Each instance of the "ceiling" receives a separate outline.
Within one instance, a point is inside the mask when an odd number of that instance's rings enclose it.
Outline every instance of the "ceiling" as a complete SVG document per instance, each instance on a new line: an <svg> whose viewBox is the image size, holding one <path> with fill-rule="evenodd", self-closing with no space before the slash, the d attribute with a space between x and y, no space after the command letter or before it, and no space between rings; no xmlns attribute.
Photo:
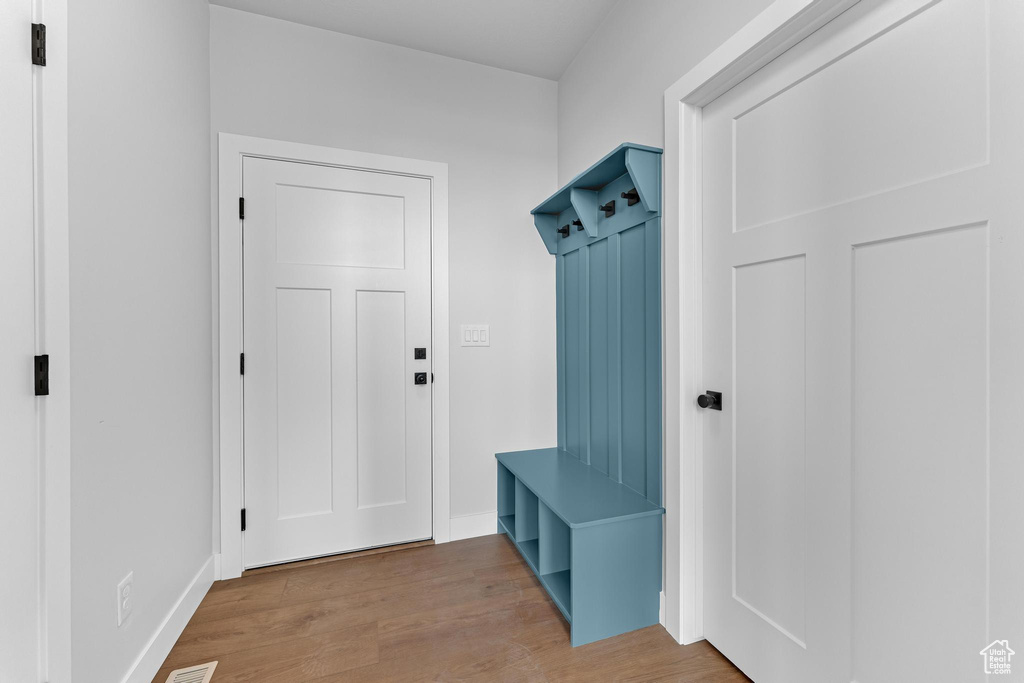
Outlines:
<svg viewBox="0 0 1024 683"><path fill-rule="evenodd" d="M410 48L549 79L557 80L618 0L209 0L214 4Z"/></svg>

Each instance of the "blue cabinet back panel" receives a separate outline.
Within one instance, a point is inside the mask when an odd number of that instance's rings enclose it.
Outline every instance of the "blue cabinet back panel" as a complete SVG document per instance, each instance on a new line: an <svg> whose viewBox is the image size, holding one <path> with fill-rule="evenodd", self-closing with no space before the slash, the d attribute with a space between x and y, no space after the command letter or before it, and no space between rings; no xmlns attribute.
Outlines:
<svg viewBox="0 0 1024 683"><path fill-rule="evenodd" d="M641 494L654 504L661 506L661 385L660 218L656 216L602 237L588 239L580 247L557 255L558 337L559 447L613 479Z"/></svg>

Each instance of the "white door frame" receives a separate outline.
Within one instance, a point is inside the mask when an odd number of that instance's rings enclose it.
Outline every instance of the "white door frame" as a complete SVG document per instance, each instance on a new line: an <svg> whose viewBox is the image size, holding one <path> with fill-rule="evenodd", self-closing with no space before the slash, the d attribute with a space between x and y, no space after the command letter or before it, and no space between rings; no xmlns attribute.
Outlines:
<svg viewBox="0 0 1024 683"><path fill-rule="evenodd" d="M242 461L243 434L242 423L242 385L238 365L242 344L242 272L241 223L238 212L238 200L242 195L242 157L259 157L422 177L431 180L431 314L434 382L432 388L432 529L435 543L448 542L450 534L449 415L448 186L448 167L446 163L425 161L238 135L221 133L219 137L219 190L217 296L215 304L215 329L219 329L219 402L220 526L221 546L218 579L236 578L243 572L242 536L239 519L244 489Z"/></svg>
<svg viewBox="0 0 1024 683"><path fill-rule="evenodd" d="M854 0L777 0L665 92L664 208L665 336L665 492L666 524L665 627L677 641L687 644L703 639L703 422L694 398L704 391L702 376L702 175L701 126L702 108L858 2Z"/></svg>
<svg viewBox="0 0 1024 683"><path fill-rule="evenodd" d="M35 226L37 242L37 354L49 354L49 395L39 400L39 475L41 535L39 551L41 574L40 589L39 680L54 683L71 682L71 526L70 295L68 153L68 0L35 0L33 21L47 25L47 66L33 66L35 89L33 135L36 152L35 173Z"/></svg>

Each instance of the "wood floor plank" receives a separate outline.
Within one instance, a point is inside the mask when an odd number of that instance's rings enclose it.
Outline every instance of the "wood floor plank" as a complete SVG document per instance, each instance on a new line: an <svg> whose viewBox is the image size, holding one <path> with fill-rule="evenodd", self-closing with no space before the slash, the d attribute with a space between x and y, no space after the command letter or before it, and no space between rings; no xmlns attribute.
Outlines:
<svg viewBox="0 0 1024 683"><path fill-rule="evenodd" d="M262 610L270 609L279 605L288 580L287 575L279 575L256 580L244 579L216 582L217 590L211 590L201 603L191 622L197 623L242 615Z"/></svg>
<svg viewBox="0 0 1024 683"><path fill-rule="evenodd" d="M348 564L344 572L335 571L329 566L292 574L281 600L283 606L347 595L376 588L384 588L422 581L446 573L483 569L507 563L521 563L518 555L509 544L492 542L488 543L472 544L461 542L407 550L399 553L355 559Z"/></svg>
<svg viewBox="0 0 1024 683"><path fill-rule="evenodd" d="M375 663L378 657L376 623L370 623L315 636L287 641L274 648L260 648L232 653L218 657L215 678L218 683L243 683L253 681L264 683L289 683L293 681L308 680ZM163 682L172 669L165 667L156 680Z"/></svg>
<svg viewBox="0 0 1024 683"><path fill-rule="evenodd" d="M336 630L347 626L375 622L381 616L415 612L434 601L441 603L472 599L474 594L466 594L465 585L472 585L473 574L469 571L393 588L379 589L312 602L275 608L230 618L189 624L178 641L179 645L187 645L188 650L201 658L259 647L269 647L288 640ZM173 650L170 657L176 656Z"/></svg>
<svg viewBox="0 0 1024 683"><path fill-rule="evenodd" d="M433 539L402 544L372 548L364 550L320 557L293 562L278 564L243 571L243 577L253 576L281 571L285 571L312 566L386 553L397 552L414 548L434 545Z"/></svg>
<svg viewBox="0 0 1024 683"><path fill-rule="evenodd" d="M659 681L729 683L749 680L708 643L678 646L661 626L655 626L576 648L570 647L569 626L506 536L493 536L257 574L215 584L182 634L153 683L164 683L170 670L214 660L220 661L212 683L247 681L273 682L450 681L570 682L585 681Z"/></svg>

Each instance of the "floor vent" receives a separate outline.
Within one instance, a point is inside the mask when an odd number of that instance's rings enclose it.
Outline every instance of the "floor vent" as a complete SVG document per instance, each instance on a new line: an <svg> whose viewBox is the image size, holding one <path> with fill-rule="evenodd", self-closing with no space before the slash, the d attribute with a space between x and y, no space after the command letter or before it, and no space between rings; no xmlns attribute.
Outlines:
<svg viewBox="0 0 1024 683"><path fill-rule="evenodd" d="M218 662L216 661L200 665L176 670L171 672L168 677L166 683L209 683Z"/></svg>

